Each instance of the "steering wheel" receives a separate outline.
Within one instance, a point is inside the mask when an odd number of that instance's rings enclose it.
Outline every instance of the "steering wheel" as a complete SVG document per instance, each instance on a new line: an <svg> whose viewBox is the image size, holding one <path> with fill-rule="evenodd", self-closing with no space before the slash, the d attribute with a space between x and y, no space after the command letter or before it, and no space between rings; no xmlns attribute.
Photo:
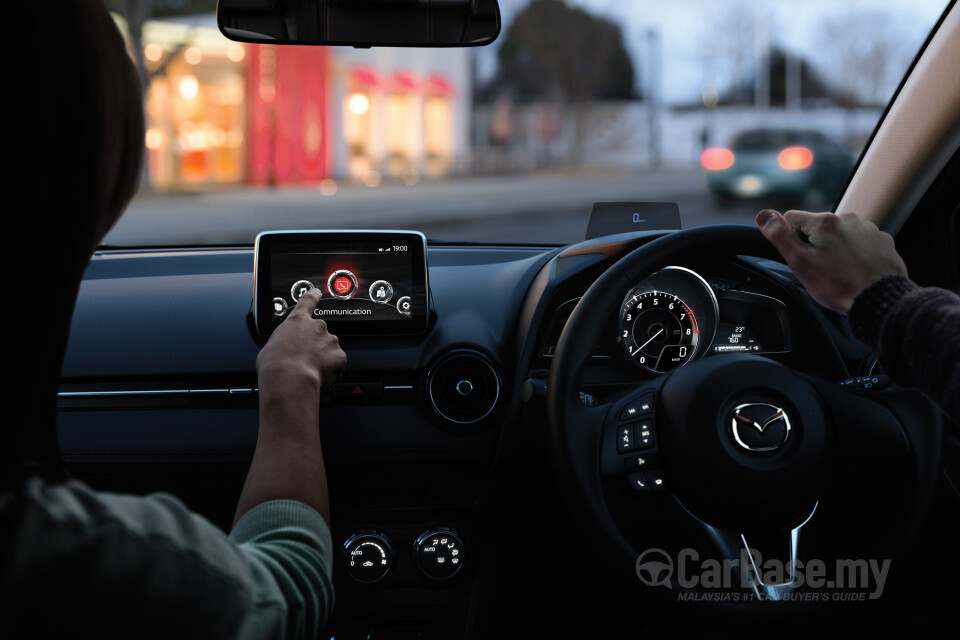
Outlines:
<svg viewBox="0 0 960 640"><path fill-rule="evenodd" d="M890 511L888 552L903 547L924 515L933 495L939 467L941 431L939 412L918 393L904 390L868 391L841 386L836 380L824 380L759 355L723 354L703 358L605 399L597 406L586 406L579 394L581 377L606 324L628 290L654 272L691 255L720 260L745 255L783 261L755 227L724 225L677 231L635 249L604 272L583 295L562 331L552 364L547 395L550 447L565 500L597 535L619 570L640 574L644 540L622 524L627 516L653 519L650 490L690 523L698 538L728 561L751 559L755 543L772 545L787 564L783 579L766 581L754 574L748 586L753 594L750 610L765 606L764 601L789 599L801 587L794 572L804 564L804 542L813 529L821 561L847 557L850 549L862 549L842 522L845 507L843 486L866 484L870 495L873 480L895 478L902 495L872 495ZM639 455L618 453L617 441L625 424L633 419L631 407L653 443ZM649 487L624 503L630 462L654 467L663 488ZM817 344L830 344L831 339L821 323L809 323ZM696 591L704 587L684 585L673 575L659 583L680 591ZM798 295L795 306L810 316L818 313L807 297ZM670 569L668 560L648 567ZM839 512L840 528L830 525Z"/></svg>

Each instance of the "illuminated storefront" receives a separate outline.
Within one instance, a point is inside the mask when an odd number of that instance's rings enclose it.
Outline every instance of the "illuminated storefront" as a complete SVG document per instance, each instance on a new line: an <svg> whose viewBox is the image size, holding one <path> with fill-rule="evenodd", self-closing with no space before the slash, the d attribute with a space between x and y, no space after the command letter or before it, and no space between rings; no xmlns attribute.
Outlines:
<svg viewBox="0 0 960 640"><path fill-rule="evenodd" d="M244 148L246 132L246 84L243 73L246 47L230 42L207 30L176 23L148 22L143 29L144 63L150 79L145 97L147 124L146 143L151 182L156 188L171 188L202 184L229 184L243 181L245 174Z"/></svg>
<svg viewBox="0 0 960 640"><path fill-rule="evenodd" d="M151 183L156 189L181 189L235 184L282 185L348 179L375 186L387 178L414 184L424 177L449 175L466 161L469 119L469 52L465 50L401 50L249 45L228 41L216 30L212 14L168 22L150 21L144 27L142 37L148 82L146 98L148 166Z"/></svg>
<svg viewBox="0 0 960 640"><path fill-rule="evenodd" d="M382 179L398 179L413 185L423 178L453 174L469 160L470 88L470 52L466 49L426 49L384 48L362 49L333 48L330 84L333 104L340 104L340 109L331 113L334 129L342 131L342 135L332 141L333 152L331 169L334 175L360 180L369 185L379 184Z"/></svg>

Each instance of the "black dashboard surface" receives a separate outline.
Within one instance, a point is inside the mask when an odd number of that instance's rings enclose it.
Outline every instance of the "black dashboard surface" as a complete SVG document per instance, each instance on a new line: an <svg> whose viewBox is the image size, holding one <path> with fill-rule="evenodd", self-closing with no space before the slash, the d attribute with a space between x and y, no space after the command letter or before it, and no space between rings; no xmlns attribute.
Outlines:
<svg viewBox="0 0 960 640"><path fill-rule="evenodd" d="M87 270L76 305L60 389L59 438L66 461L73 463L241 463L249 460L256 441L256 358L260 345L250 323L253 253L247 249L115 251L97 253ZM462 430L437 420L421 391L425 368L447 353L465 348L480 353L501 370L512 357L511 337L523 296L533 277L552 252L539 248L432 247L429 255L432 303L431 329L424 336L348 337L340 340L350 360L343 381L325 397L324 423L321 427L325 451L333 467L390 461L447 466L490 459L496 440L496 428Z"/></svg>
<svg viewBox="0 0 960 640"><path fill-rule="evenodd" d="M256 356L262 343L251 325L253 251L248 248L118 250L97 252L86 271L75 310L61 381L59 435L65 458L71 462L243 462L251 457L256 435ZM662 234L650 232L601 238L567 248L430 245L428 255L432 313L428 333L418 336L345 337L340 341L348 355L348 370L341 384L327 394L322 433L332 468L377 460L448 466L467 460L489 465L503 433L519 418L521 382L549 370L551 349L573 304L604 270L629 251ZM729 298L746 295L766 302L778 345L769 356L809 370L830 362L831 375L844 366L833 345L806 345L790 297L802 294L783 265L761 261L714 264L695 259L684 265L703 274L721 302L721 321ZM497 377L496 411L472 426L448 422L435 409L425 384L432 367L449 355L466 351L490 363ZM617 387L649 376L621 358L610 330L586 375L584 385ZM862 345L850 343L840 326L830 330L852 349L847 362L862 357ZM810 352L812 346L818 357L803 363Z"/></svg>
<svg viewBox="0 0 960 640"><path fill-rule="evenodd" d="M249 249L203 250L114 251L97 253L86 271L73 318L71 336L62 374L65 379L104 379L116 376L166 376L224 373L251 373L259 347L249 330L248 320L252 299L253 250ZM350 371L417 366L438 338L450 343L459 341L470 342L496 353L502 346L504 329L511 324L529 280L546 257L543 248L463 248L431 247L429 254L431 288L436 324L427 339L385 343L374 339L350 342ZM462 276L470 273L467 285Z"/></svg>

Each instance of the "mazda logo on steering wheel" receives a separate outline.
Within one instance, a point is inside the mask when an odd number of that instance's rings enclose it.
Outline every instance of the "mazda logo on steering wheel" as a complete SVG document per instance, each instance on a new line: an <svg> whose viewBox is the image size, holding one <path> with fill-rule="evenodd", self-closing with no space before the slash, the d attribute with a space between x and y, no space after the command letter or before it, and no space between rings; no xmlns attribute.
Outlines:
<svg viewBox="0 0 960 640"><path fill-rule="evenodd" d="M789 418L783 409L774 405L763 403L743 403L733 409L730 425L730 434L738 446L745 450L753 452L762 452L775 450L783 446L789 438L791 429Z"/></svg>

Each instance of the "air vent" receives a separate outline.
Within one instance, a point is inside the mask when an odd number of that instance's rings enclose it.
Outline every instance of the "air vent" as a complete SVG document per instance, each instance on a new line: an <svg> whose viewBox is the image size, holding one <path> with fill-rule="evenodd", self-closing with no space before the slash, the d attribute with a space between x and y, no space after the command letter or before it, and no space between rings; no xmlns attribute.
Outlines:
<svg viewBox="0 0 960 640"><path fill-rule="evenodd" d="M456 425L475 425L491 415L499 399L501 382L500 375L489 359L477 352L469 350L459 350L450 353L438 360L428 371L426 382L429 403L439 416L447 421Z"/></svg>

